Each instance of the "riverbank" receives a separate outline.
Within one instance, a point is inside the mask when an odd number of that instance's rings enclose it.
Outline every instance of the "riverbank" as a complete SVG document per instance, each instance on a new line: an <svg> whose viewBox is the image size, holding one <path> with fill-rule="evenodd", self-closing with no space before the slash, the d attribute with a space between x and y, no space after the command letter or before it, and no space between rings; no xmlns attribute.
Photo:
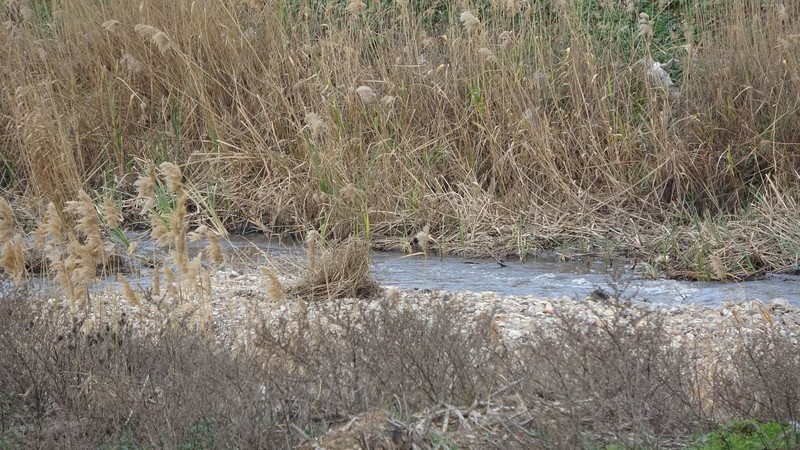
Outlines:
<svg viewBox="0 0 800 450"><path fill-rule="evenodd" d="M687 335L710 339L714 336L730 335L737 326L748 332L766 326L775 326L794 341L800 336L800 307L783 298L731 302L720 298L719 305L707 305L671 299L648 298L643 302L634 288L614 294L611 288L600 289L586 297L567 296L501 295L488 291L480 292L419 289L403 289L390 286L381 288L373 299L306 301L299 297L286 299L284 292L277 296L269 279L260 271L223 269L208 278L210 290L205 294L196 294L182 306L167 298L162 291L160 298L152 293L153 285L150 279L143 286L121 284L114 282L104 283L102 288L92 290L93 320L103 320L98 314L126 315L148 334L158 331L157 325L167 319L165 312L184 307L189 315L201 314L219 334L219 338L230 346L247 345L249 334L264 321L294 320L299 308L305 307L310 320L317 316L324 316L326 308L332 304L346 308L359 303L360 307L375 308L387 301L416 310L437 301L446 302L473 318L491 315L508 342L524 341L530 330L553 325L561 317L573 317L589 325L616 317L645 314L663 319L668 334L680 342ZM74 302L66 298L51 298L43 304L54 312L75 310ZM287 284L297 275L282 279Z"/></svg>
<svg viewBox="0 0 800 450"><path fill-rule="evenodd" d="M800 220L798 212L798 98L797 4L745 0L709 5L704 2L519 2L464 4L446 1L426 6L399 1L379 6L355 0L320 10L315 2L284 2L272 9L259 2L221 1L199 11L192 2L160 2L144 7L115 1L100 10L87 0L69 9L23 1L5 8L0 45L0 147L0 191L10 200L25 233L32 232L52 201L59 213L84 190L97 205L114 205L125 227L153 227L153 214L163 221L175 204L156 168L166 161L179 167L192 227L204 224L216 230L257 230L298 238L314 229L331 240L360 235L378 249L419 250L418 234L425 233L429 250L445 254L521 258L554 249L567 257L626 255L673 279L739 281L771 272L797 272Z"/></svg>
<svg viewBox="0 0 800 450"><path fill-rule="evenodd" d="M55 436L93 444L167 442L259 442L263 445L339 448L365 441L401 448L411 441L423 449L440 442L463 446L496 445L531 448L617 444L683 448L694 434L740 418L785 423L797 419L791 407L797 400L800 309L782 300L705 307L698 305L663 307L599 293L587 298L502 297L490 292L427 292L383 287L374 298L312 301L274 290L274 281L260 272L221 270L209 277L208 289L178 300L137 288L93 296L89 313L65 299L31 299L4 306L12 323L0 333L4 354L0 382L37 383L47 400L42 406L43 417L78 422L43 433L30 429L19 435L40 442ZM165 414L173 423L171 432L149 417ZM277 422L254 422L265 411ZM16 370L24 361L34 371L24 375ZM12 397L14 405L32 405L25 397ZM108 431L79 434L101 424ZM62 367L51 375L44 372L52 363ZM246 432L235 423L246 423L255 428ZM83 409L103 414L88 418ZM291 279L280 276L279 282L291 286ZM251 431L264 433L258 441ZM229 423L226 413L239 418Z"/></svg>

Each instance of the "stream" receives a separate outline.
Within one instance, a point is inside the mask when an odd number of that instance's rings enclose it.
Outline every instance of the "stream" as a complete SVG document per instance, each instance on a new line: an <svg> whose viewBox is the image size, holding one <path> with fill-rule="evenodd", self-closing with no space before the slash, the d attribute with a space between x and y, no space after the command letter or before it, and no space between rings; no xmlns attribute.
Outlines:
<svg viewBox="0 0 800 450"><path fill-rule="evenodd" d="M505 261L501 265L496 260L430 256L426 259L421 255L411 256L393 252L371 252L371 273L381 285L408 289L485 292L490 290L502 296L570 297L584 299L597 289L612 293L614 285L623 289L622 297L663 305L698 304L716 307L727 301L736 302L759 300L766 302L781 297L800 307L800 276L773 274L763 280L738 283L701 282L654 279L644 276L641 270L631 268L633 262L622 259L613 260L613 268L605 260L561 262L557 257L529 258L523 262L517 260ZM221 245L229 257L228 268L244 272L287 257L305 258L306 251L304 247L294 242L284 245L262 233L240 236L230 236L228 241L221 240ZM152 269L142 268L125 276L132 285L142 287L150 285L152 278ZM162 253L146 235L132 233L129 238L138 241L138 254ZM100 290L117 286L116 277L108 277L92 288ZM206 244L202 242L188 242L190 257L203 249ZM54 282L40 279L37 284L46 291L58 289Z"/></svg>
<svg viewBox="0 0 800 450"><path fill-rule="evenodd" d="M615 260L611 268L606 261L578 262L563 262L555 258L530 258L524 262L516 260L503 262L504 267L493 260L430 256L409 256L393 252L371 252L372 273L381 285L401 288L458 291L493 291L500 295L555 297L568 296L583 299L599 288L612 293L610 285L616 275L618 287L626 286L623 296L634 296L637 300L669 305L697 303L712 306L719 305L726 301L738 302L750 300L768 301L777 298L783 298L796 305L800 305L800 275L773 275L764 280L738 283L698 282L661 279L649 279L630 267L631 261ZM226 250L250 268L270 257L285 255L305 256L305 248L295 244L284 246L265 236L259 235L231 236L230 243L225 243Z"/></svg>

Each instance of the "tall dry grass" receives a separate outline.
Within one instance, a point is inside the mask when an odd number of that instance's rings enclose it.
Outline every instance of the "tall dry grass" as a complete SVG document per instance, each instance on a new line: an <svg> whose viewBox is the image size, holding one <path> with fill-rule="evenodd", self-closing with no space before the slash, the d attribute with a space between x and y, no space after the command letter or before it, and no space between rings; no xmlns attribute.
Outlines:
<svg viewBox="0 0 800 450"><path fill-rule="evenodd" d="M445 252L520 254L552 247L635 254L679 277L736 279L771 270L793 270L798 246L796 196L798 188L798 5L780 0L716 2L593 2L375 3L279 2L273 5L231 0L202 4L185 0L143 4L78 1L65 8L38 2L6 2L0 48L0 147L7 149L2 159L15 178L3 188L22 194L44 195L60 208L79 190L115 185L128 193L137 160L177 163L197 189L190 200L214 213L228 228L251 222L276 231L301 232L314 227L337 239L360 233L388 246L401 246L428 224Z"/></svg>

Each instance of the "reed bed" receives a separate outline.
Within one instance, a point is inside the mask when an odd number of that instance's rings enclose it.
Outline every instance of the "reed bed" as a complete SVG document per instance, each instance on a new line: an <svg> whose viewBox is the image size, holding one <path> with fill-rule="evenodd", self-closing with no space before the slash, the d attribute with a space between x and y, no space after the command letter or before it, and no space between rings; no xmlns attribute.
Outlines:
<svg viewBox="0 0 800 450"><path fill-rule="evenodd" d="M312 228L331 240L360 235L379 247L405 248L426 225L436 252L524 258L551 247L578 254L627 253L671 276L699 279L741 280L771 270L796 271L800 223L797 213L800 67L797 4L778 0L691 1L413 2L220 1L200 4L186 0L137 4L116 0L102 4L80 0L63 9L58 3L10 0L3 3L0 57L0 185L20 217L43 217L50 201L60 213L81 189L96 199L113 192L127 225L151 225L147 210L135 205L137 175L172 163L192 188L173 200L214 219L214 230L260 228L270 232L300 234ZM3 264L18 264L12 251Z"/></svg>

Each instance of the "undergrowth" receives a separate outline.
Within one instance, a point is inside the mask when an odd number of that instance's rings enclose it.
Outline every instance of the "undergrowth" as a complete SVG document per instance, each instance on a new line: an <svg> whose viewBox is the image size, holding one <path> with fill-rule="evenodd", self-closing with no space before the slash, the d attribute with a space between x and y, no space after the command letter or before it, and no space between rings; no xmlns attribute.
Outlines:
<svg viewBox="0 0 800 450"><path fill-rule="evenodd" d="M187 0L138 4L116 0L97 5L87 0L69 3L5 0L0 37L0 186L28 233L51 201L59 213L84 190L92 199L108 198L120 207L125 226L151 226L152 214L135 206L136 177L166 162L178 166L189 188L184 199L190 218L194 213L213 218L215 231L254 229L297 235L316 228L325 238L367 237L375 248L407 248L426 225L435 252L525 257L551 247L574 253L620 253L640 258L658 272L674 278L740 280L772 271L796 271L798 166L798 4L779 0L551 1L406 2L224 1L201 4ZM161 190L162 205L182 200Z"/></svg>
<svg viewBox="0 0 800 450"><path fill-rule="evenodd" d="M735 442L763 443L766 448L794 448L797 444L796 426L800 367L796 345L774 324L743 330L733 350L685 341L680 345L668 335L663 314L613 300L596 308L596 321L555 312L555 320L530 330L522 340L511 341L498 333L496 317L491 311L475 316L447 294L431 294L410 303L391 291L371 301L331 300L288 309L285 315L264 315L255 320L249 351L223 345L189 318L177 317L167 326L145 334L137 325L138 317L110 310L101 318L84 313L66 314L51 302L33 297L24 286L4 283L0 305L0 448L320 448L685 448L737 448Z"/></svg>

